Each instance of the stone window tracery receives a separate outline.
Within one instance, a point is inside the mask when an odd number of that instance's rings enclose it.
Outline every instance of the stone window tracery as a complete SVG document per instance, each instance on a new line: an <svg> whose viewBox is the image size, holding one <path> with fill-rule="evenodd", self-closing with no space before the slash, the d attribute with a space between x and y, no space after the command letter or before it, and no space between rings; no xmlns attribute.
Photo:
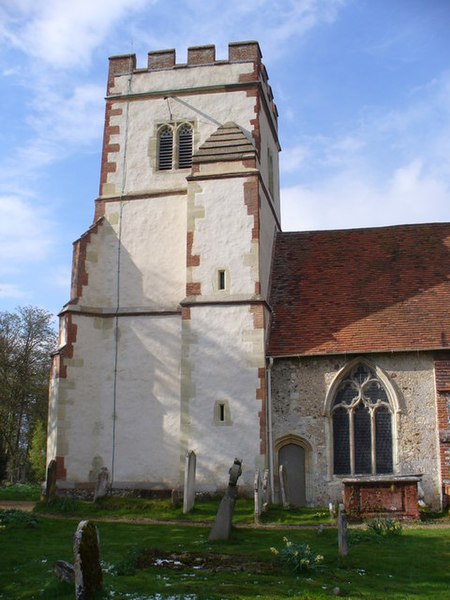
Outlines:
<svg viewBox="0 0 450 600"><path fill-rule="evenodd" d="M186 122L171 122L160 125L158 131L157 164L158 170L168 170L190 168L192 164L193 134L193 128L191 124Z"/></svg>
<svg viewBox="0 0 450 600"><path fill-rule="evenodd" d="M376 474L393 473L393 453L392 408L387 392L382 382L371 368L359 362L342 380L337 387L332 405L331 412L333 432L333 452L334 474L338 475L363 474Z"/></svg>

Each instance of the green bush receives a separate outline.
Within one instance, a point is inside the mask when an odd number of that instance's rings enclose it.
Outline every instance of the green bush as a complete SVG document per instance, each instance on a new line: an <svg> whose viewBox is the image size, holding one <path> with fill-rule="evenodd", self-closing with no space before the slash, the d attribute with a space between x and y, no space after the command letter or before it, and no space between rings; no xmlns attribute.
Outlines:
<svg viewBox="0 0 450 600"><path fill-rule="evenodd" d="M29 454L29 461L35 477L38 482L45 480L46 472L46 453L47 433L42 421L37 421L33 434Z"/></svg>
<svg viewBox="0 0 450 600"><path fill-rule="evenodd" d="M35 516L31 514L23 512L18 510L9 509L7 510L0 510L0 529L8 527L21 527L32 528L37 527L39 523L39 519Z"/></svg>
<svg viewBox="0 0 450 600"><path fill-rule="evenodd" d="M293 571L298 573L311 571L317 569L323 560L323 556L312 551L309 545L305 544L299 544L292 542L286 537L283 538L285 546L279 550L274 547L270 548L271 552L278 557L283 565Z"/></svg>
<svg viewBox="0 0 450 600"><path fill-rule="evenodd" d="M367 529L377 535L382 537L400 535L402 534L403 528L402 524L399 520L386 518L377 518L367 523Z"/></svg>

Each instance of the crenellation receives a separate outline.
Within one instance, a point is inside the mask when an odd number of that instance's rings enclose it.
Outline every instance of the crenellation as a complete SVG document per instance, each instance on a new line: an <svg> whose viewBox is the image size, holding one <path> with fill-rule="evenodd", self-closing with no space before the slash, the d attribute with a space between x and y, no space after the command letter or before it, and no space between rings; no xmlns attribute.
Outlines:
<svg viewBox="0 0 450 600"><path fill-rule="evenodd" d="M209 65L215 62L215 45L206 45L202 46L190 47L188 49L188 66Z"/></svg>
<svg viewBox="0 0 450 600"><path fill-rule="evenodd" d="M167 49L169 50L154 51L148 52L148 70L150 71L166 69L169 69L174 67L176 63L176 53L175 49Z"/></svg>

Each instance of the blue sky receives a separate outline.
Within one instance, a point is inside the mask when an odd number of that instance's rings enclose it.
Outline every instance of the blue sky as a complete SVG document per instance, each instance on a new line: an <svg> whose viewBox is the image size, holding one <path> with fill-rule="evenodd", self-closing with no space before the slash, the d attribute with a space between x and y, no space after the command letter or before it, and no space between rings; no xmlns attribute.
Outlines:
<svg viewBox="0 0 450 600"><path fill-rule="evenodd" d="M20 305L36 305L56 313L69 298L72 243L91 225L98 189L108 56L136 52L139 66L145 67L147 51L176 47L177 62L186 62L187 46L216 44L218 59L226 58L229 41L259 40L280 115L283 230L333 229L450 220L450 1L442 0L213 0L0 0L0 215L0 310L11 310Z"/></svg>

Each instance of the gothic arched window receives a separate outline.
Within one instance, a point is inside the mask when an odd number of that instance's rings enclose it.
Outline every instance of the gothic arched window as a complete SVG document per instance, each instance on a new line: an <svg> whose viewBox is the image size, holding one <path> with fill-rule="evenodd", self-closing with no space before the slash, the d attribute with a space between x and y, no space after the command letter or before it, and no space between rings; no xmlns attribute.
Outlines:
<svg viewBox="0 0 450 600"><path fill-rule="evenodd" d="M382 382L373 370L363 363L358 363L351 370L340 382L337 387L331 409L333 433L334 474L340 475L353 474L376 474L393 473L393 458L392 409L387 392Z"/></svg>
<svg viewBox="0 0 450 600"><path fill-rule="evenodd" d="M190 168L192 164L193 130L191 124L184 122L179 123L173 122L161 125L158 131L157 162L157 166L158 170L168 170Z"/></svg>
<svg viewBox="0 0 450 600"><path fill-rule="evenodd" d="M192 163L192 127L188 124L184 123L178 129L177 149L178 151L178 168L187 168L191 167Z"/></svg>
<svg viewBox="0 0 450 600"><path fill-rule="evenodd" d="M158 170L168 170L172 169L173 155L173 132L170 126L167 125L162 127L159 131L158 138Z"/></svg>

